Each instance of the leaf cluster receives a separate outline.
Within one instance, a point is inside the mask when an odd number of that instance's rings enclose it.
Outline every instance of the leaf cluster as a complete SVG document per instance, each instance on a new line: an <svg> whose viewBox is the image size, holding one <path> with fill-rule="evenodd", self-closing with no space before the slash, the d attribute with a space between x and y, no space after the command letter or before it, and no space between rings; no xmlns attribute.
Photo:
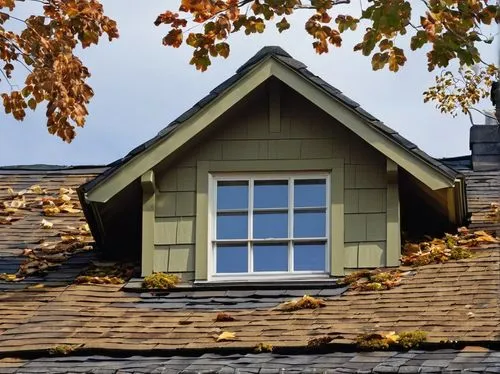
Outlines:
<svg viewBox="0 0 500 374"><path fill-rule="evenodd" d="M6 113L11 115L17 120L24 120L27 108L34 110L42 103L46 104L47 126L49 133L57 135L66 142L71 142L75 135L75 126L83 127L88 113L87 107L93 95L93 91L87 82L91 72L76 55L76 47L86 48L97 44L104 33L110 41L118 37L117 23L105 15L102 4L97 0L50 0L42 1L43 7L40 15L31 15L24 20L14 16L17 0L0 0L0 67L0 81L7 85L8 89L0 89L0 95ZM12 82L13 72L20 67L27 76L22 84Z"/></svg>
<svg viewBox="0 0 500 374"><path fill-rule="evenodd" d="M423 331L417 330L415 331L410 331L397 333L393 331L389 332L371 333L359 335L356 340L358 347L363 350L373 351L380 350L386 350L390 348L400 348L407 350L419 347L422 343L426 341L427 333Z"/></svg>
<svg viewBox="0 0 500 374"><path fill-rule="evenodd" d="M373 270L362 270L354 272L344 277L339 283L349 285L351 290L366 291L381 291L391 289L399 285L401 281L402 273L398 270L383 271L379 269Z"/></svg>
<svg viewBox="0 0 500 374"><path fill-rule="evenodd" d="M161 272L157 272L152 274L145 277L143 281L143 287L150 289L168 289L173 288L181 281L178 275L172 274L168 274Z"/></svg>
<svg viewBox="0 0 500 374"><path fill-rule="evenodd" d="M123 284L131 278L134 272L134 266L131 264L126 264L117 263L113 264L105 264L101 265L97 264L93 264L77 277L74 282L77 284Z"/></svg>
<svg viewBox="0 0 500 374"><path fill-rule="evenodd" d="M451 260L456 260L465 259L473 256L473 250L482 246L500 242L497 238L483 231L470 232L465 228L461 228L456 235L447 234L442 238L432 238L416 243L408 242L403 245L403 254L400 260L402 265L421 266L433 263L442 263Z"/></svg>
<svg viewBox="0 0 500 374"><path fill-rule="evenodd" d="M92 250L93 239L88 224L83 224L78 227L55 227L54 223L44 218L40 222L41 229L54 231L53 236L57 239L48 241L44 239L31 248L26 248L23 252L24 260L15 274L0 274L0 279L7 281L19 281L32 274L43 274L47 271L59 266L75 254L84 251ZM42 216L81 213L81 207L75 191L71 188L61 187L55 192L46 189L39 185L35 185L17 192L6 186L6 194L0 200L0 224L9 225L24 219L24 212L28 211L38 213Z"/></svg>
<svg viewBox="0 0 500 374"><path fill-rule="evenodd" d="M500 23L500 6L489 1L475 0L422 0L422 6L416 8L410 0L371 0L367 8L356 10L356 5L344 0L313 0L306 6L299 0L181 0L179 12L167 11L156 18L156 25L168 25L170 29L163 41L165 46L179 47L184 41L184 33L188 34L184 42L194 49L190 63L203 72L211 65L212 58L220 56L227 58L230 52L228 40L231 34L242 32L246 35L264 32L268 24L274 24L280 33L289 29L291 25L287 17L300 10L312 13L305 23L305 31L312 39L312 46L318 54L328 53L331 47L343 46L342 32L356 30L360 24L365 26L361 39L353 49L370 57L373 70L388 69L396 73L404 66L407 60L405 49L398 40L398 36L411 35L409 49L413 51L427 47L427 70L447 69L453 60L463 69L482 62L478 46L483 43L492 44L494 36L486 35L483 29L494 23ZM466 73L463 84L458 84L451 75L441 78L424 95L424 101L435 100L438 108L445 113L455 114L457 107L465 113L485 95L488 87L498 70L493 64L483 68L485 72L473 77ZM202 29L198 32L190 31L197 25Z"/></svg>
<svg viewBox="0 0 500 374"><path fill-rule="evenodd" d="M276 309L283 311L290 312L303 309L315 309L325 307L326 305L325 301L323 300L312 297L313 296L304 295L302 298L283 303L279 305Z"/></svg>

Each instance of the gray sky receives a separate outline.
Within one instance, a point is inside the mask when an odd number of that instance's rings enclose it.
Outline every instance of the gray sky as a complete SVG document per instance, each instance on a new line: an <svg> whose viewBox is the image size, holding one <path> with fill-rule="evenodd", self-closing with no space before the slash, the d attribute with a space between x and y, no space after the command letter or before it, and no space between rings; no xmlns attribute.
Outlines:
<svg viewBox="0 0 500 374"><path fill-rule="evenodd" d="M118 22L121 38L111 43L104 40L100 45L83 51L81 56L92 73L91 84L96 94L89 108L90 113L85 128L77 130L77 138L69 145L46 131L43 105L37 112L28 114L24 122L18 122L0 112L0 165L41 163L56 164L104 164L115 160L151 137L190 107L222 81L232 75L238 67L265 45L280 45L294 57L308 65L309 69L358 102L367 110L433 156L438 157L464 155L469 153L468 145L469 119L462 115L456 118L440 114L433 105L423 103L422 92L433 83L434 75L427 72L424 52L408 54L409 60L403 70L396 74L386 71L372 72L370 59L352 51L356 34L344 34L346 48L334 49L327 55L318 56L312 49L310 40L303 30L302 14L296 17L297 23L286 33L280 35L272 29L264 35L247 37L235 35L230 39L231 54L228 60L216 60L207 72L201 74L188 64L191 50L188 46L177 50L161 46L161 39L168 29L154 26L153 21L159 13L176 4L177 0L149 0L140 3L124 0L103 0L106 13ZM482 54L487 61L495 61L496 46L492 46ZM477 122L482 122L481 116L476 116Z"/></svg>

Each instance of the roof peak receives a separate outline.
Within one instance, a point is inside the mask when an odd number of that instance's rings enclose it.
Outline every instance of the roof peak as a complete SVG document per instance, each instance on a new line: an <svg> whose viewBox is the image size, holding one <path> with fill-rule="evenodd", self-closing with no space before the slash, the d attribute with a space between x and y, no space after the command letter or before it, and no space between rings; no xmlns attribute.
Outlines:
<svg viewBox="0 0 500 374"><path fill-rule="evenodd" d="M243 72L263 59L269 56L279 56L288 58L292 58L292 56L282 48L279 46L265 46L262 48L236 71L237 74Z"/></svg>

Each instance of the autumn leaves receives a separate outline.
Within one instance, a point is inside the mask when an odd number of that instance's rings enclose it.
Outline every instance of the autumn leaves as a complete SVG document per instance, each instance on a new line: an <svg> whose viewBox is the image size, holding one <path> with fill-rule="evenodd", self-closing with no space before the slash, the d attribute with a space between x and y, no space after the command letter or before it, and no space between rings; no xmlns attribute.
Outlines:
<svg viewBox="0 0 500 374"><path fill-rule="evenodd" d="M45 234L32 237L38 242L28 242L29 247L23 249L24 260L16 273L12 274L0 274L0 279L8 281L18 281L29 275L43 273L50 269L60 265L73 255L79 252L91 250L93 241L88 224L82 221L74 226L63 225L58 217L62 215L72 216L71 222L77 222L82 220L81 216L82 210L75 191L71 188L61 187L55 193L39 185L32 185L31 187L16 192L11 187L6 187L0 200L0 225L11 225L16 221L30 220L25 230L43 230ZM31 224L33 218L39 219L38 228ZM19 222L19 226L25 223Z"/></svg>
<svg viewBox="0 0 500 374"><path fill-rule="evenodd" d="M23 120L27 109L35 110L41 103L46 102L47 126L49 133L57 135L66 142L71 142L75 136L75 126L83 127L88 114L87 106L93 95L92 88L86 83L91 74L74 52L78 45L85 48L98 43L102 35L107 34L109 40L119 37L116 22L105 16L102 5L96 0L52 0L44 3L42 15L31 15L25 20L14 17L11 13L16 8L16 2L12 0L0 0L0 59L4 64L0 79L11 89L0 93L6 113L18 120ZM12 73L20 67L21 75L27 74L23 84L19 88L11 83ZM19 24L24 25L20 32L11 30L18 30Z"/></svg>

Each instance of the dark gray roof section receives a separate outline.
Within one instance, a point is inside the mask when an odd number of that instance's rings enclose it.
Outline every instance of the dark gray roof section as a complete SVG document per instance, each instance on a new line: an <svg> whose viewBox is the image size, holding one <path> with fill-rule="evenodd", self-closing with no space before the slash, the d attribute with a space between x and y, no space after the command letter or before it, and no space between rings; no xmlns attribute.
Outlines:
<svg viewBox="0 0 500 374"><path fill-rule="evenodd" d="M471 157L472 156L468 155L467 156L463 156L444 158L440 159L441 162L449 167L462 173L465 171L472 171L472 164Z"/></svg>
<svg viewBox="0 0 500 374"><path fill-rule="evenodd" d="M305 295L326 299L339 296L345 292L349 287L335 285L328 287L308 287L304 286L297 288L292 288L288 289L282 285L277 285L273 288L263 289L251 285L244 288L232 288L226 285L225 289L203 290L196 290L196 287L190 287L185 289L179 288L169 293L164 293L144 292L140 294L140 301L117 306L131 308L168 309L176 309L225 310L248 309L265 309L277 307L280 304Z"/></svg>
<svg viewBox="0 0 500 374"><path fill-rule="evenodd" d="M4 175L11 174L19 175L22 174L62 174L66 175L71 174L89 174L100 173L104 172L107 168L107 166L101 165L84 165L68 166L44 164L34 164L30 165L16 165L0 166L0 174Z"/></svg>
<svg viewBox="0 0 500 374"><path fill-rule="evenodd" d="M200 356L181 356L159 357L136 356L126 357L92 356L48 357L29 360L18 360L11 363L0 361L0 373L88 373L115 374L119 373L212 374L286 374L313 373L317 374L364 373L457 373L464 372L487 373L500 373L500 352L488 350L477 352L442 349L434 351L424 351L394 352L390 351L374 352L341 352L292 355L264 353L258 354L230 354L226 355L207 353Z"/></svg>
<svg viewBox="0 0 500 374"><path fill-rule="evenodd" d="M226 80L214 89L190 109L184 113L168 125L153 138L135 148L125 156L111 164L108 170L93 180L82 186L83 191L88 191L114 173L116 169L125 164L135 156L152 146L166 137L171 135L178 127L204 107L217 98L220 94L228 89L241 79L247 72L260 63L269 58L273 58L293 70L330 95L332 99L337 100L358 113L362 117L366 119L369 125L398 144L412 152L416 156L452 180L460 174L454 170L420 150L418 147L381 122L374 116L367 112L356 102L341 93L342 92L308 70L306 65L295 59L289 54L281 48L276 46L268 46L263 48L255 55L238 69L235 75Z"/></svg>

